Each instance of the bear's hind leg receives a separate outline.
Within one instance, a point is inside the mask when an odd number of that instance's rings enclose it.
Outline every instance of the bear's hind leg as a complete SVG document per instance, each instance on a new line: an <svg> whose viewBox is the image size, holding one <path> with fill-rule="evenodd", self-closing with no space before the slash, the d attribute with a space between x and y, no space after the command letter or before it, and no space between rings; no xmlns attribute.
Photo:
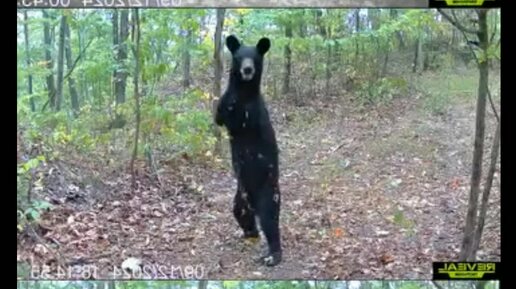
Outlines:
<svg viewBox="0 0 516 289"><path fill-rule="evenodd" d="M259 193L263 199L259 202L257 211L260 221L261 228L266 236L269 251L267 255L261 258L264 264L268 266L274 266L281 262L282 257L282 253L280 237L279 221L280 207L280 193L277 184L275 187L267 186Z"/></svg>
<svg viewBox="0 0 516 289"><path fill-rule="evenodd" d="M256 224L255 215L250 206L248 200L248 196L243 187L239 181L237 192L234 201L233 213L239 225L243 230L245 239L255 239L259 238L259 233Z"/></svg>

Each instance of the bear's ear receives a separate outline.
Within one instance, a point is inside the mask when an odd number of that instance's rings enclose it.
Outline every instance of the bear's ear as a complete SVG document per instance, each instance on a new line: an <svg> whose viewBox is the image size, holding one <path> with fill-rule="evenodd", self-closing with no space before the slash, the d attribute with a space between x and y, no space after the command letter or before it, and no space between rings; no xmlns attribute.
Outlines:
<svg viewBox="0 0 516 289"><path fill-rule="evenodd" d="M241 45L238 39L233 35L231 35L226 38L226 45L230 52L233 53L237 50Z"/></svg>
<svg viewBox="0 0 516 289"><path fill-rule="evenodd" d="M256 46L259 53L259 54L264 55L269 49L271 45L270 41L269 39L264 37L265 38L262 38L258 41L257 46Z"/></svg>

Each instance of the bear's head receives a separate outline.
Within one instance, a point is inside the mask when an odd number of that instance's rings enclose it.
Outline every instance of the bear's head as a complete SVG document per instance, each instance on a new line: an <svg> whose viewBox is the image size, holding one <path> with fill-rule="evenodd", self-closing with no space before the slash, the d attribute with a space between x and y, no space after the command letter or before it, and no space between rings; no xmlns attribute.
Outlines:
<svg viewBox="0 0 516 289"><path fill-rule="evenodd" d="M263 58L269 49L271 44L269 38L261 38L255 46L248 46L242 45L238 39L233 35L231 35L226 38L226 45L232 55L232 69L231 67L232 74L240 80L248 82L254 80L259 80L261 76L263 64Z"/></svg>

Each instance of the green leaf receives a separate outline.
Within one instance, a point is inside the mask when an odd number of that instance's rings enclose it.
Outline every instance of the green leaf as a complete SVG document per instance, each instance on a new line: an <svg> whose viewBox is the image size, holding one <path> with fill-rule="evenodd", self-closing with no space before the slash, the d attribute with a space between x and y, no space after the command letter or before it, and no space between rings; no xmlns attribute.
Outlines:
<svg viewBox="0 0 516 289"><path fill-rule="evenodd" d="M40 212L36 210L33 208L29 208L25 213L30 219L35 220L39 220L40 216Z"/></svg>
<svg viewBox="0 0 516 289"><path fill-rule="evenodd" d="M40 211L49 209L53 206L50 203L45 201L39 200L34 203L34 208Z"/></svg>

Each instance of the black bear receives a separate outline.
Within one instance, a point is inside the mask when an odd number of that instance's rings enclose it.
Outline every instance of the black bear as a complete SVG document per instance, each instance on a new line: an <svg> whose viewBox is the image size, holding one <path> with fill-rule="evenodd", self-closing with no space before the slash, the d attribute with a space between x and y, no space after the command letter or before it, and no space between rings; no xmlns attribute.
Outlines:
<svg viewBox="0 0 516 289"><path fill-rule="evenodd" d="M230 137L232 164L238 183L233 212L238 223L243 230L245 238L258 238L259 234L257 228L255 216L259 219L261 228L267 240L269 252L266 256L261 257L262 262L268 266L276 266L281 260L282 254L279 225L280 201L278 157L278 148L275 135L260 88L264 56L271 46L269 38L261 38L256 46L243 46L236 37L232 35L226 38L226 45L232 55L232 66L230 71L229 84L218 104L215 116L215 121L217 125L226 127Z"/></svg>

